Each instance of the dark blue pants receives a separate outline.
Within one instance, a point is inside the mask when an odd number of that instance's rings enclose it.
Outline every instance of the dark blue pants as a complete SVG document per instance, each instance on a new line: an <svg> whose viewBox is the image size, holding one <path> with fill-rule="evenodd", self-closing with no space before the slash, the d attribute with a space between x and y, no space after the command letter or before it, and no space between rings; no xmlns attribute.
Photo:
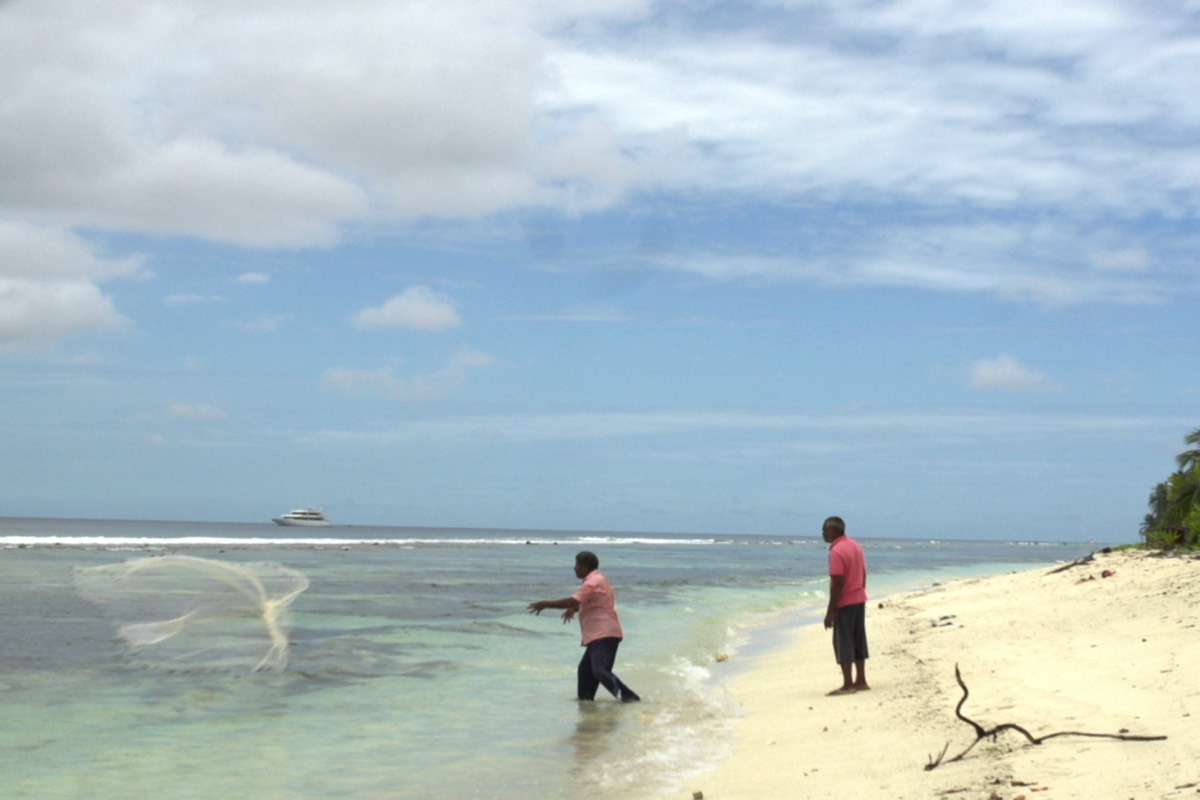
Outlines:
<svg viewBox="0 0 1200 800"><path fill-rule="evenodd" d="M602 685L615 697L624 702L637 701L641 698L627 686L622 683L612 671L621 639L613 637L595 640L586 645L585 650L578 667L578 685L577 696L580 701L594 701L598 686Z"/></svg>

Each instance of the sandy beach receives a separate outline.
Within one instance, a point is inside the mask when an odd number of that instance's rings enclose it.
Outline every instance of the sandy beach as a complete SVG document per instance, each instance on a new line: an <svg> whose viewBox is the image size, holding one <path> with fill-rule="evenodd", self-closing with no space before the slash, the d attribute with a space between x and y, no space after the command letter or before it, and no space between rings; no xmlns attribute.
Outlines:
<svg viewBox="0 0 1200 800"><path fill-rule="evenodd" d="M1135 551L1094 554L1094 561L1052 573L1056 566L953 583L868 603L868 624L871 652L867 676L873 690L832 698L825 693L841 684L827 633L819 623L798 629L786 646L742 664L726 683L740 710L733 755L712 772L696 776L675 796L682 800L794 800L805 798L950 798L1000 800L1133 798L1144 800L1200 796L1200 559ZM1012 722L1036 737L1062 731L1135 736L1166 736L1165 740L1139 741L1066 735L1035 745L1012 729L979 741L961 760L950 762L979 739L971 725L954 716L963 692L954 678L957 663L970 694L961 713L987 730ZM925 767L945 749L943 762L932 770Z"/></svg>

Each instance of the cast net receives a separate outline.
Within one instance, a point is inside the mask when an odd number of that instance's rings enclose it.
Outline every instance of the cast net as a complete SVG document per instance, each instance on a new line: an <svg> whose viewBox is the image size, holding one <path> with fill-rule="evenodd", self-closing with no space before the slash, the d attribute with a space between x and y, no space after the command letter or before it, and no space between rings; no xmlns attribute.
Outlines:
<svg viewBox="0 0 1200 800"><path fill-rule="evenodd" d="M117 623L119 636L142 663L182 670L231 670L242 671L281 670L286 666L288 643L284 616L292 601L310 585L307 576L275 563L234 563L181 555L173 555L135 559L117 564L72 569L75 588L82 596L95 604Z"/></svg>

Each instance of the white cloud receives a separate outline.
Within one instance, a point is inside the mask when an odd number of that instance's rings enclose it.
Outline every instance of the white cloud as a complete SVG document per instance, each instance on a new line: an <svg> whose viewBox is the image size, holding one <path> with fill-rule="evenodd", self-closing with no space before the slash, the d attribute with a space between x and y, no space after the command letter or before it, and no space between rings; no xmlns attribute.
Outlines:
<svg viewBox="0 0 1200 800"><path fill-rule="evenodd" d="M176 231L264 246L329 241L341 222L377 214L471 216L531 205L602 207L635 186L746 191L784 197L907 197L929 205L1030 203L1048 207L1067 201L1091 208L1196 210L1199 162L1192 135L1199 116L1190 102L1192 57L1185 10L1123 2L1060 2L1035 14L1015 0L970 6L927 0L806 3L804 15L773 2L770 27L750 2L716 30L683 5L516 2L500 4L462 0L431 4L175 4L166 9L131 3L108 4L105 14L53 0L35 5L5 4L0 79L9 102L0 135L7 199L28 208L134 229ZM74 25L45 27L54 12Z"/></svg>
<svg viewBox="0 0 1200 800"><path fill-rule="evenodd" d="M390 368L386 367L372 370L337 368L328 369L324 376L325 384L344 394L356 395L381 396L392 400L406 402L431 401L443 399L460 391L465 387L471 370L489 366L493 360L487 354L464 347L443 367L432 373L410 376L399 376Z"/></svg>
<svg viewBox="0 0 1200 800"><path fill-rule="evenodd" d="M471 216L591 194L611 197L611 182L622 183L620 145L603 131L543 124L537 98L550 79L545 62L549 31L558 24L638 13L641 3L621 3L615 11L596 4L442 2L435 4L355 3L351 6L322 5L179 3L155 10L136 3L109 3L103 13L53 0L36 8L17 4L0 5L0 88L7 100L0 114L0 205L38 217L126 230L184 234L260 247L321 245L334 241L343 222L378 217ZM50 17L71 22L47 27Z"/></svg>
<svg viewBox="0 0 1200 800"><path fill-rule="evenodd" d="M80 236L58 227L0 219L0 277L38 281L99 281L122 277L136 277L142 270L141 260L136 258L116 258L106 257Z"/></svg>
<svg viewBox="0 0 1200 800"><path fill-rule="evenodd" d="M844 274L850 282L991 293L1033 303L1144 302L1160 297L1190 262L1162 258L1164 246L1120 241L1139 219L1188 220L1200 213L1200 106L1193 102L1196 49L1188 7L1121 0L1062 0L1036 8L1015 0L965 4L942 0L771 2L742 4L715 29L704 7L685 4L454 0L434 4L358 3L105 3L103 10L65 0L0 4L0 218L55 227L182 235L255 247L320 247L337 241L345 227L434 217L463 218L535 207L572 215L616 206L643 192L659 197L817 208L869 208L869 220L844 225L827 242L868 240L879 248L845 247L823 262L786 268L797 281ZM911 257L934 217L962 219L950 249ZM720 278L759 279L771 256L742 253L738 262L700 264ZM1052 228L1058 258L991 239L999 227L1029 244ZM1092 230L1112 228L1112 241L1096 242ZM1082 281L1081 264L1106 281ZM995 248L973 251L972 237Z"/></svg>
<svg viewBox="0 0 1200 800"><path fill-rule="evenodd" d="M1002 354L996 358L976 361L969 367L969 384L971 388L983 390L1028 391L1042 391L1053 388L1044 374L1031 369L1018 361L1015 357L1009 354Z"/></svg>
<svg viewBox="0 0 1200 800"><path fill-rule="evenodd" d="M786 256L756 253L747 246L734 253L717 251L673 253L643 259L661 268L703 276L710 280L766 283L807 282L843 287L895 286L939 293L987 294L1011 301L1054 307L1087 304L1139 305L1165 302L1176 288L1170 281L1149 272L1150 255L1145 247L1106 249L1107 241L1071 224L1030 226L1021 221L960 223L928 222L915 225L883 221L868 228L852 227L834 218L825 228L806 234L803 252ZM1185 236L1174 242L1156 245L1167 249L1163 258L1181 266L1195 237Z"/></svg>
<svg viewBox="0 0 1200 800"><path fill-rule="evenodd" d="M1145 272L1150 266L1151 256L1145 249L1139 247L1100 252L1093 255L1091 261L1096 270L1100 272Z"/></svg>
<svg viewBox="0 0 1200 800"><path fill-rule="evenodd" d="M633 321L635 317L628 311L616 308L598 307L579 308L569 309L556 313L514 316L504 318L510 321L535 322L552 322L598 324L621 324Z"/></svg>
<svg viewBox="0 0 1200 800"><path fill-rule="evenodd" d="M925 412L906 413L881 410L840 410L830 414L782 414L729 411L666 410L653 412L595 412L462 416L398 423L388 430L327 430L315 437L389 446L399 443L449 444L485 438L501 438L524 443L610 439L626 440L676 436L689 432L716 439L731 434L744 434L747 441L764 440L785 447L808 448L830 452L859 452L866 440L877 445L886 439L905 451L915 439L958 446L979 441L1045 440L1049 436L1094 440L1100 434L1122 433L1143 437L1187 429L1194 422L1185 417L1055 414L1024 414L1007 410L995 411L940 408Z"/></svg>
<svg viewBox="0 0 1200 800"><path fill-rule="evenodd" d="M283 154L261 148L243 147L235 151L220 143L201 140L173 141L145 154L93 184L94 202L77 213L82 222L150 232L180 233L257 247L327 245L337 239L339 222L365 214L369 208L360 190L341 178L296 161Z"/></svg>
<svg viewBox="0 0 1200 800"><path fill-rule="evenodd" d="M290 317L282 314L264 314L258 317L258 318L233 324L234 328L254 333L273 333L278 331L281 327Z"/></svg>
<svg viewBox="0 0 1200 800"><path fill-rule="evenodd" d="M0 347L17 348L44 346L71 335L88 331L114 331L129 327L129 320L117 311L112 300L97 287L98 282L114 278L135 276L142 269L138 259L109 259L95 253L83 239L66 231L50 227L0 220Z"/></svg>
<svg viewBox="0 0 1200 800"><path fill-rule="evenodd" d="M81 281L31 281L0 278L0 348L15 349L47 345L65 337L87 331L117 331L129 326L128 320L117 312L110 299L104 295L92 284Z"/></svg>
<svg viewBox="0 0 1200 800"><path fill-rule="evenodd" d="M164 305L172 306L209 303L224 302L225 298L221 296L192 293L186 293L166 295L163 299Z"/></svg>
<svg viewBox="0 0 1200 800"><path fill-rule="evenodd" d="M256 272L250 272L237 276L236 282L244 284L265 284L270 282L272 276L268 273Z"/></svg>
<svg viewBox="0 0 1200 800"><path fill-rule="evenodd" d="M358 328L369 330L379 330L395 328L423 331L441 331L461 326L462 322L453 299L426 286L414 286L391 298L379 307L365 309L354 316L353 323Z"/></svg>
<svg viewBox="0 0 1200 800"><path fill-rule="evenodd" d="M223 410L210 405L198 404L175 403L168 410L168 414L173 417L188 419L223 419L229 415Z"/></svg>

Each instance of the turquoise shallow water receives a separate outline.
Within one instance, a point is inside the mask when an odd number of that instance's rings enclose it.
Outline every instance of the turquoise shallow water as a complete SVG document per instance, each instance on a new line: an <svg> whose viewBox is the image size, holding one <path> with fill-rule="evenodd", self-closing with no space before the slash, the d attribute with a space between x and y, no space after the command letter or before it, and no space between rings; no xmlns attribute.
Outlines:
<svg viewBox="0 0 1200 800"><path fill-rule="evenodd" d="M309 533L267 525L99 521L0 520L0 635L5 643L0 662L0 780L6 798L492 798L656 798L677 791L685 778L726 756L734 710L713 674L716 657L771 640L766 625L810 623L825 597L825 548L819 540L759 537L339 527ZM130 650L116 636L117 622L72 589L72 570L162 554L188 554L232 565L276 562L307 577L310 586L290 605L288 667L277 672L171 670ZM547 614L535 618L523 610L530 600L565 596L575 589L572 561L578 549L594 549L615 586L626 633L616 671L647 700L627 707L603 697L591 705L573 701L579 630ZM953 578L1047 564L1084 555L1100 545L866 540L873 597ZM218 636L225 621L208 620L204 636ZM814 665L829 662L824 652L813 654ZM246 618L228 622L244 631Z"/></svg>

